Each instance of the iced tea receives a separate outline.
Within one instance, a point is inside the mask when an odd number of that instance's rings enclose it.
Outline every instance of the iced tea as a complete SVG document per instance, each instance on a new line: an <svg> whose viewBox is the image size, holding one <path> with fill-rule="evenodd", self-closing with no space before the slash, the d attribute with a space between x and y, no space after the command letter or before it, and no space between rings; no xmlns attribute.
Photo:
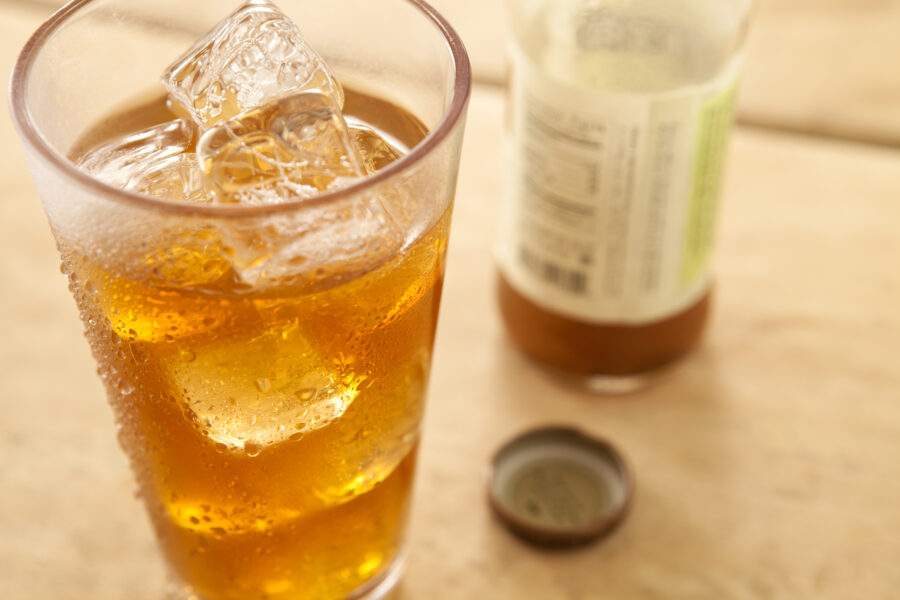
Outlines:
<svg viewBox="0 0 900 600"><path fill-rule="evenodd" d="M219 230L186 230L180 240L148 240L115 257L62 246L63 257L116 417L121 445L128 454L163 550L172 568L202 596L214 600L342 598L385 571L401 552L418 440L418 430L439 303L449 216L445 215L409 248L361 267L358 260L312 284L269 282L250 287L235 271ZM345 111L351 124L367 122L399 146L411 147L426 134L422 125L400 107L348 90ZM88 134L81 148L173 118L161 99L115 117ZM388 161L369 152L368 159Z"/></svg>

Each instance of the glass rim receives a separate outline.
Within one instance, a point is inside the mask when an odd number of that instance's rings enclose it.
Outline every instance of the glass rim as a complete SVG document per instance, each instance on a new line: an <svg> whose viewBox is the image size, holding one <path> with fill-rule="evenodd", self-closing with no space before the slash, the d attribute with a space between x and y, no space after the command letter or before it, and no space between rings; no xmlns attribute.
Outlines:
<svg viewBox="0 0 900 600"><path fill-rule="evenodd" d="M29 77L36 58L46 41L79 10L99 0L72 0L49 17L30 37L17 58L10 80L9 99L13 122L24 142L40 154L51 166L73 183L116 202L152 210L190 216L240 219L292 212L334 203L363 193L416 166L451 134L463 118L471 92L471 68L467 52L461 38L443 16L423 0L398 0L414 7L440 32L450 52L454 68L454 83L450 101L437 125L407 153L383 169L346 187L320 193L310 198L300 198L283 203L262 205L210 204L191 204L143 195L112 186L91 176L77 167L51 145L36 126L25 100Z"/></svg>

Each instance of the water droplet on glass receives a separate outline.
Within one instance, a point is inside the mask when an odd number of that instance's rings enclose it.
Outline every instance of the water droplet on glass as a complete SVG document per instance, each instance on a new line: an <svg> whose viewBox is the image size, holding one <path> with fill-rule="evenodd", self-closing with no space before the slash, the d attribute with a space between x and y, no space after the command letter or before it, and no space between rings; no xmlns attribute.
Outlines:
<svg viewBox="0 0 900 600"><path fill-rule="evenodd" d="M244 451L247 456L251 457L255 457L259 455L263 447L259 444L254 442L245 442L244 447Z"/></svg>
<svg viewBox="0 0 900 600"><path fill-rule="evenodd" d="M116 384L116 388L119 392L121 394L125 396L129 395L133 393L135 389L133 385L130 381L119 379Z"/></svg>
<svg viewBox="0 0 900 600"><path fill-rule="evenodd" d="M297 391L295 395L302 401L306 402L314 399L317 394L317 390L313 388L304 388L304 389Z"/></svg>

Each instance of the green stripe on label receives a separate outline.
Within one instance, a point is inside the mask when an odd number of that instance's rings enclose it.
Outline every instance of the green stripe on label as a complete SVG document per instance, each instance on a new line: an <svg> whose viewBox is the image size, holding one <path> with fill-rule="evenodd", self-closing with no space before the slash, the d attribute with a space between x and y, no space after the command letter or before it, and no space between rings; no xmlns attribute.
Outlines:
<svg viewBox="0 0 900 600"><path fill-rule="evenodd" d="M684 240L684 256L681 272L682 287L689 287L707 272L712 254L718 203L737 90L737 85L733 85L704 104L700 109L698 120L698 133L688 217Z"/></svg>

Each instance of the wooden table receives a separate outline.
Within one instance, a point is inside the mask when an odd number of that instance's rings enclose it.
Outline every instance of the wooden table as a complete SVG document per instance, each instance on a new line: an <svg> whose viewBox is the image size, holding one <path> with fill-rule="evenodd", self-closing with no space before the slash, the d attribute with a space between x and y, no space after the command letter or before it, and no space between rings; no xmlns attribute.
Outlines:
<svg viewBox="0 0 900 600"><path fill-rule="evenodd" d="M861 140L879 144L900 145L900 78L896 64L900 51L900 0L755 0L755 14L748 45L748 59L739 111L739 119L745 123L811 135ZM513 0L433 0L433 4L443 12L460 32L472 56L476 78L502 85L506 78L505 44L502 31L504 2Z"/></svg>
<svg viewBox="0 0 900 600"><path fill-rule="evenodd" d="M500 187L502 89L487 82L476 86L470 110L413 519L410 561L395 599L640 600L836 600L840 599L895 600L900 592L900 155L896 150L821 137L830 134L871 139L860 126L835 132L782 110L775 90L754 89L752 77L745 88L745 119L754 97L788 121L787 130L815 132L816 138L773 130L776 119L735 132L718 264L718 291L711 331L703 347L652 388L630 397L598 398L561 384L521 357L507 341L494 307L491 251ZM141 508L132 498L132 483L63 277L56 272L58 258L10 123L0 122L0 143L6 152L0 171L5 198L0 205L0 577L0 598L14 600L160 600L163 592L163 569ZM633 463L637 477L636 501L630 517L611 538L580 551L547 553L522 544L494 521L484 500L484 470L489 456L506 439L529 426L549 422L572 422L617 441ZM48 10L44 6L4 2L0 4L0 61L7 74L17 50ZM828 26L843 32L835 3L793 1L779 28L821 4ZM833 79L848 82L848 96L875 82L847 63L834 63ZM867 96L872 111L900 106L900 90ZM881 10L896 17L896 2L858 3L862 12ZM750 73L767 70L751 60Z"/></svg>

